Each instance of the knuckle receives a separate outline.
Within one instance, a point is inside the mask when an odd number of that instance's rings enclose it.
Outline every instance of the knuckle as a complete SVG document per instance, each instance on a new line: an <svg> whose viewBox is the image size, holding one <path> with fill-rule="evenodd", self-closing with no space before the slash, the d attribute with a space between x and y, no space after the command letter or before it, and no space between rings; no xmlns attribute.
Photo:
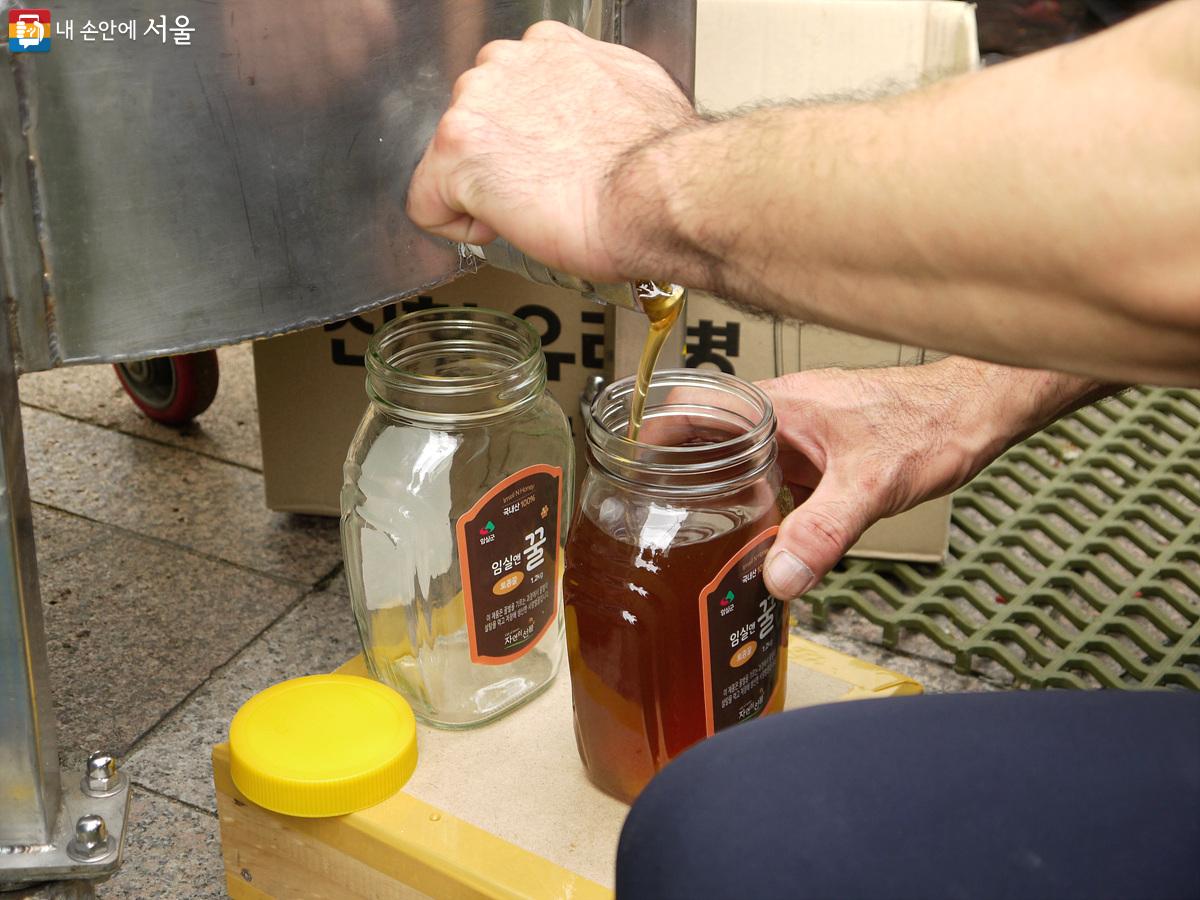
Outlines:
<svg viewBox="0 0 1200 900"><path fill-rule="evenodd" d="M484 45L477 54L475 62L477 66L490 61L498 61L507 55L509 47L513 42L504 40L493 40Z"/></svg>
<svg viewBox="0 0 1200 900"><path fill-rule="evenodd" d="M406 214L413 222L419 226L424 226L427 218L425 212L423 200L415 188L410 188L405 198L405 210Z"/></svg>
<svg viewBox="0 0 1200 900"><path fill-rule="evenodd" d="M537 40L550 40L561 39L569 34L571 29L559 22L552 20L544 20L535 23L527 28L522 39Z"/></svg>
<svg viewBox="0 0 1200 900"><path fill-rule="evenodd" d="M796 391L803 387L807 373L803 372L794 372L785 374L758 383L762 389L768 393L784 395L790 392Z"/></svg>
<svg viewBox="0 0 1200 900"><path fill-rule="evenodd" d="M453 85L451 97L453 102L458 102L463 95L469 91L473 85L478 83L480 74L478 68L473 68L467 70L457 77Z"/></svg>
<svg viewBox="0 0 1200 900"><path fill-rule="evenodd" d="M795 524L805 531L810 540L814 540L833 554L840 556L847 550L857 537L847 522L847 517L838 514L836 508L822 507L805 510L803 504L799 509L806 514Z"/></svg>
<svg viewBox="0 0 1200 900"><path fill-rule="evenodd" d="M815 409L822 405L821 400L820 384L817 376L812 372L795 372L757 383L759 387L769 396L777 410L792 412Z"/></svg>
<svg viewBox="0 0 1200 900"><path fill-rule="evenodd" d="M474 116L457 106L452 106L443 116L437 127L434 140L439 151L446 152L463 152L470 146L475 130Z"/></svg>
<svg viewBox="0 0 1200 900"><path fill-rule="evenodd" d="M791 376L786 375L771 379L757 382L757 386L768 396L777 410L790 408L802 401L802 395L792 387L790 380Z"/></svg>

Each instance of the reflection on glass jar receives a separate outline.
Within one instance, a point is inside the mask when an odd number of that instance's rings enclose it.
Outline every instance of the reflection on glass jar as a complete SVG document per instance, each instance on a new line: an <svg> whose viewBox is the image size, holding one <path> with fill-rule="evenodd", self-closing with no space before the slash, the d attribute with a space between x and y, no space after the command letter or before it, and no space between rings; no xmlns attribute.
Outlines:
<svg viewBox="0 0 1200 900"><path fill-rule="evenodd" d="M553 680L562 657L561 570L571 508L573 449L567 419L546 388L546 364L535 329L521 319L487 309L426 309L397 319L373 336L367 355L367 389L371 402L347 455L342 496L342 539L351 598L368 664L375 677L399 689L423 720L444 727L463 727L488 721L530 698Z"/></svg>
<svg viewBox="0 0 1200 900"><path fill-rule="evenodd" d="M786 679L787 606L768 595L762 576L763 562L781 520L781 475L776 459L775 422L770 400L758 388L723 373L698 370L668 370L654 373L639 442L625 438L634 386L632 378L610 384L594 401L586 434L590 465L567 546L564 591L576 734L581 757L593 782L612 795L630 802L660 768L692 744L730 725L782 709Z"/></svg>

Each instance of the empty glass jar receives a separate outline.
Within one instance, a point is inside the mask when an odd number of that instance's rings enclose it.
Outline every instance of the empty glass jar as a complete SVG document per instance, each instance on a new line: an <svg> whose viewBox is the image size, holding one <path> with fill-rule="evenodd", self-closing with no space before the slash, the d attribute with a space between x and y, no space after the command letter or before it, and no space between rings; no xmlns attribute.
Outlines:
<svg viewBox="0 0 1200 900"><path fill-rule="evenodd" d="M465 727L490 720L530 698L553 681L562 657L561 570L572 501L573 449L568 422L557 402L546 392L546 363L535 328L519 318L483 308L423 310L398 318L373 336L366 358L369 407L348 452L342 495L342 540L353 607L369 667L376 678L399 689L422 720L443 727Z"/></svg>

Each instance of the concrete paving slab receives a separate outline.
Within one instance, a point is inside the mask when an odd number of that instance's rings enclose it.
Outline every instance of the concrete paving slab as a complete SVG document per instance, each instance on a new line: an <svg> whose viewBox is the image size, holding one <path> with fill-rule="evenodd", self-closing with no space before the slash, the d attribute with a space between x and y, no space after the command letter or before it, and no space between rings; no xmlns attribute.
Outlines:
<svg viewBox="0 0 1200 900"><path fill-rule="evenodd" d="M998 690L1002 688L998 684L975 676L960 675L951 667L933 660L892 652L883 647L830 631L815 631L799 628L793 632L814 642L889 669L911 678L922 685L926 693L972 692Z"/></svg>
<svg viewBox="0 0 1200 900"><path fill-rule="evenodd" d="M333 569L341 557L337 520L272 513L264 507L261 475L238 466L27 407L24 418L31 493L39 503L159 539L244 566L310 585Z"/></svg>
<svg viewBox="0 0 1200 900"><path fill-rule="evenodd" d="M101 900L218 900L226 897L223 864L221 856L218 823L215 817L168 799L139 789L135 786L133 790L124 860L121 867L113 877L96 887L96 897Z"/></svg>
<svg viewBox="0 0 1200 900"><path fill-rule="evenodd" d="M41 578L48 652L59 732L60 755L67 765L81 765L88 752L109 748L122 754L139 738L303 595L298 587L173 547L118 532L74 554L41 567Z"/></svg>
<svg viewBox="0 0 1200 900"><path fill-rule="evenodd" d="M882 628L850 610L838 609L831 613L826 627L820 631L841 635L863 643L882 647ZM942 648L928 636L920 633L905 631L900 636L896 651L902 655L925 658L952 667L954 662L954 653ZM805 627L810 626L812 621L812 607L802 600L792 604L793 621Z"/></svg>
<svg viewBox="0 0 1200 900"><path fill-rule="evenodd" d="M817 630L811 627L811 607L803 601L792 603L793 622L808 631L835 636L898 658L924 661L938 666L956 677L981 678L995 686L1010 687L1014 685L1013 674L990 659L975 657L971 676L960 676L954 671L955 653L943 648L927 635L916 631L902 630L896 648L888 648L882 642L882 628L853 611L844 609L835 610L830 616L826 628Z"/></svg>
<svg viewBox="0 0 1200 900"><path fill-rule="evenodd" d="M77 516L39 505L33 504L33 514L36 549L39 567L47 565L81 550L86 547L110 536L112 529Z"/></svg>
<svg viewBox="0 0 1200 900"><path fill-rule="evenodd" d="M347 597L334 591L314 592L219 671L140 743L124 765L134 780L161 793L211 811L216 810L210 758L212 745L227 739L229 722L242 703L258 691L287 678L330 671L361 650Z"/></svg>

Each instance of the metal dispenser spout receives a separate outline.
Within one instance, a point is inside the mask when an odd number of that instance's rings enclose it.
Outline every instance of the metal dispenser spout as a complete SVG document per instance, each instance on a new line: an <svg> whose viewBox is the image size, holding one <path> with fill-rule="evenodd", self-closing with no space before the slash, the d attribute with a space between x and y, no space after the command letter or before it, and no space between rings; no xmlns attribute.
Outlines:
<svg viewBox="0 0 1200 900"><path fill-rule="evenodd" d="M536 283L561 287L577 291L586 299L599 303L608 304L645 313L645 302L655 297L670 295L675 286L646 280L615 283L597 283L553 269L529 257L503 239L498 239L484 246L460 243L460 253L466 261L480 260L501 269L518 274Z"/></svg>

